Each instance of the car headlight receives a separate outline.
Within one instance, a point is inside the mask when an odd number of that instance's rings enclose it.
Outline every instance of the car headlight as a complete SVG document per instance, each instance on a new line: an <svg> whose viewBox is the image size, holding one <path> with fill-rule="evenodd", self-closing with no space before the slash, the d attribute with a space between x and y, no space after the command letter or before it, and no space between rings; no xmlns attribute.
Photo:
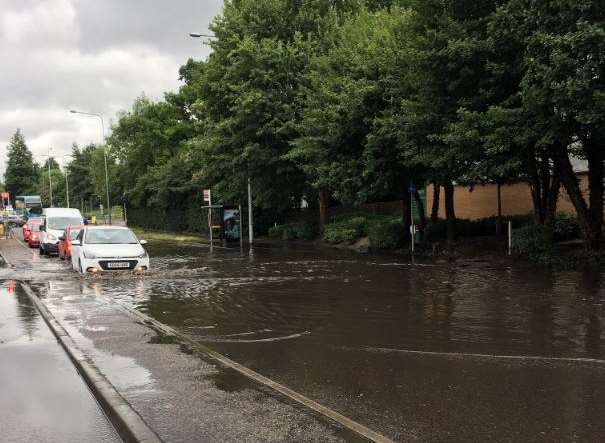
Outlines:
<svg viewBox="0 0 605 443"><path fill-rule="evenodd" d="M83 254L85 258L90 259L92 258L93 259L97 258L97 255L94 253L93 252L84 250L84 254Z"/></svg>
<svg viewBox="0 0 605 443"><path fill-rule="evenodd" d="M146 251L143 251L139 256L138 254L137 258L146 258L148 255Z"/></svg>

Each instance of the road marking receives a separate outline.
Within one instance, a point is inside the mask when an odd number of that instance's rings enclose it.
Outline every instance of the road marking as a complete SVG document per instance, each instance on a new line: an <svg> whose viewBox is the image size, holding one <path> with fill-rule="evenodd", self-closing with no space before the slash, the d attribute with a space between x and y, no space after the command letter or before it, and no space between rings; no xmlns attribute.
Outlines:
<svg viewBox="0 0 605 443"><path fill-rule="evenodd" d="M399 349L367 346L359 348L345 347L341 349L360 349L371 352L392 353L399 353L415 355L448 357L467 358L469 357L474 358L493 359L514 360L539 361L565 362L584 363L589 363L601 365L605 365L605 360L601 359L578 357L557 357L535 356L513 355L484 354L478 353L446 352L413 350Z"/></svg>
<svg viewBox="0 0 605 443"><path fill-rule="evenodd" d="M301 337L305 335L309 335L311 331L305 331L301 333L297 333L286 336L268 338L260 339L242 339L216 338L209 337L202 340L204 341L210 342L225 343L248 343L267 342L271 342L282 341ZM248 334L254 334L253 332ZM238 335L244 335L243 333Z"/></svg>
<svg viewBox="0 0 605 443"><path fill-rule="evenodd" d="M261 333L272 332L272 330L270 329L262 329L260 330L247 332L230 334L217 336L219 338L226 338L244 336L248 336L257 334Z"/></svg>

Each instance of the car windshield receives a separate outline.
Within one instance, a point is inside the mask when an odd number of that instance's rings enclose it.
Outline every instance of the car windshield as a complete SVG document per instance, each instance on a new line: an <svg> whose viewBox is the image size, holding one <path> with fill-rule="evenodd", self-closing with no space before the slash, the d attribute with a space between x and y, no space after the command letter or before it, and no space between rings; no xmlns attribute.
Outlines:
<svg viewBox="0 0 605 443"><path fill-rule="evenodd" d="M83 219L75 217L52 217L47 219L47 225L48 229L57 230L64 230L67 226L81 224Z"/></svg>
<svg viewBox="0 0 605 443"><path fill-rule="evenodd" d="M75 230L71 230L69 233L69 240L72 241L76 239L80 231L79 229Z"/></svg>
<svg viewBox="0 0 605 443"><path fill-rule="evenodd" d="M39 224L35 224L30 226L30 231L33 232L39 232L40 225Z"/></svg>
<svg viewBox="0 0 605 443"><path fill-rule="evenodd" d="M124 229L92 229L87 232L85 243L88 244L137 244L137 239L132 231Z"/></svg>

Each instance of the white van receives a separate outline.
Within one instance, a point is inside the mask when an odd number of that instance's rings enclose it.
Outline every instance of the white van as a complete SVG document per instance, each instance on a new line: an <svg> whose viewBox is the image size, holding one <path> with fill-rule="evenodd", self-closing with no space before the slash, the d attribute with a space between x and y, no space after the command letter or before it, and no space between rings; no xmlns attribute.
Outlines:
<svg viewBox="0 0 605 443"><path fill-rule="evenodd" d="M66 227L70 225L82 225L84 221L79 209L67 208L44 208L43 213L44 222L40 225L40 243L39 247L40 255L50 254L54 254L58 253L59 236L61 237Z"/></svg>

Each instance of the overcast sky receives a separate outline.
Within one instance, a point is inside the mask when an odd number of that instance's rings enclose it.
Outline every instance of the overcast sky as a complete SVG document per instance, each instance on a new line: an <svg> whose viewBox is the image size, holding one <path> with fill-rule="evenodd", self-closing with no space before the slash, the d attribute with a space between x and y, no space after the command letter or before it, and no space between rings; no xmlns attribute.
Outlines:
<svg viewBox="0 0 605 443"><path fill-rule="evenodd" d="M190 31L204 32L215 15L221 12L223 0L0 0L0 172L4 173L8 141L17 128L21 128L27 143L39 163L50 146L55 157L70 153L73 141L83 145L100 140L100 126L97 119L69 114L69 108L104 114L107 127L119 110L128 109L136 97L143 93L152 98L161 98L164 91L178 89L178 69L189 57L205 59L210 49L199 40L188 37Z"/></svg>

